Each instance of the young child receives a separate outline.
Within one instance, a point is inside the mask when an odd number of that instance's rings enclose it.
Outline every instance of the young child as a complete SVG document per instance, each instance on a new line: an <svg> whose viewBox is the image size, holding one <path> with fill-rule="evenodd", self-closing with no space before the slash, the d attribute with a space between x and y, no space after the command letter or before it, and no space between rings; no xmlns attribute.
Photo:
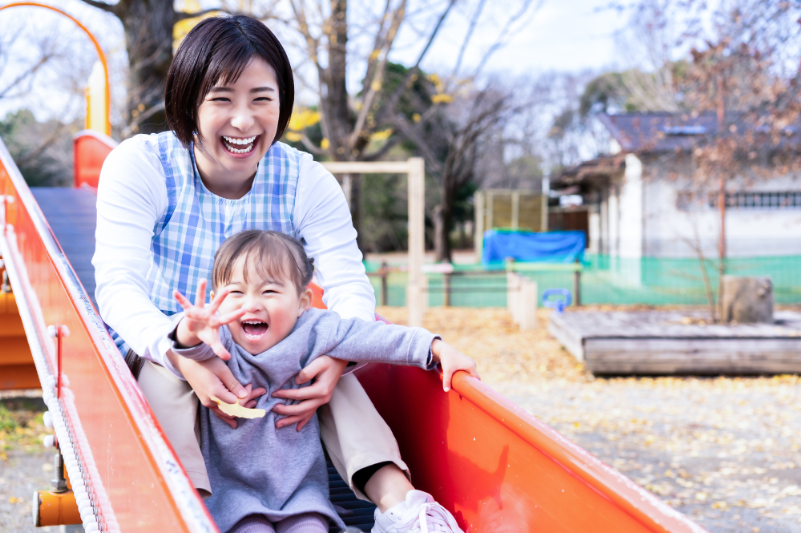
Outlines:
<svg viewBox="0 0 801 533"><path fill-rule="evenodd" d="M449 389L452 373L463 369L478 378L474 362L426 330L339 317L336 313L311 308L312 294L308 286L314 270L300 243L282 233L249 229L225 240L216 254L212 272L213 302L205 307L206 281L200 283L195 306L176 290L175 295L185 312L170 336L177 354L200 361L218 356L227 361L235 379L269 391L258 399L255 407L266 410L266 417L240 421L235 431L204 408L201 414L201 446L213 493L205 502L222 533L327 533L329 520L344 529L344 525L328 499L327 471L316 417L298 432L293 427L275 428L276 416L270 409L285 401L271 396L277 389L298 388L294 378L312 359L324 355L350 361L394 363L432 369L439 362L444 373L444 388ZM462 532L449 512L436 505L433 523L444 532Z"/></svg>

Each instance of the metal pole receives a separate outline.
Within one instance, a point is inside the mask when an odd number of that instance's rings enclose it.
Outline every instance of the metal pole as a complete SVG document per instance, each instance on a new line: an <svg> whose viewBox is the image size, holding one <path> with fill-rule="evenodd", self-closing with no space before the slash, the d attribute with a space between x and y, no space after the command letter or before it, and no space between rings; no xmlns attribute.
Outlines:
<svg viewBox="0 0 801 533"><path fill-rule="evenodd" d="M422 268L425 248L424 231L424 179L425 171L423 158L409 158L408 163L408 201L409 223L408 252L409 262L407 296L408 326L422 326L424 311L423 288L424 282Z"/></svg>

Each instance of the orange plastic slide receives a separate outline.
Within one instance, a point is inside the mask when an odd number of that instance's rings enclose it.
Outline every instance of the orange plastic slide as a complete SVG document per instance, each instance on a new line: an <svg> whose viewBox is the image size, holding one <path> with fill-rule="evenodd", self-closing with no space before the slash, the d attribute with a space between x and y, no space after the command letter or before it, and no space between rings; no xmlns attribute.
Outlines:
<svg viewBox="0 0 801 533"><path fill-rule="evenodd" d="M0 250L57 437L87 532L216 532L216 527L180 465L38 205L5 148L0 141L0 189L3 195ZM452 511L466 532L699 532L703 529L478 381L457 374L452 391L444 393L437 375L412 368L373 364L358 372L359 379L395 434L418 488L429 492ZM76 177L81 183L96 187L99 167L112 145L104 137L76 138Z"/></svg>

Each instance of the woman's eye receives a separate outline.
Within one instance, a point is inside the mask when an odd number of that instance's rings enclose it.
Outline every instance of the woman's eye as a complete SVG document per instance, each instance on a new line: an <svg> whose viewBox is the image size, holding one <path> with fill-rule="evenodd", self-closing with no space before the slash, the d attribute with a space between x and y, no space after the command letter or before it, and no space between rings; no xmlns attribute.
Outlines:
<svg viewBox="0 0 801 533"><path fill-rule="evenodd" d="M263 294L276 294L278 293L274 290L270 289L264 291Z"/></svg>
<svg viewBox="0 0 801 533"><path fill-rule="evenodd" d="M272 100L271 98L265 97L259 97L255 99L254 98L254 102L271 102Z"/></svg>
<svg viewBox="0 0 801 533"><path fill-rule="evenodd" d="M241 296L243 293L240 291L230 291L229 294L229 296Z"/></svg>

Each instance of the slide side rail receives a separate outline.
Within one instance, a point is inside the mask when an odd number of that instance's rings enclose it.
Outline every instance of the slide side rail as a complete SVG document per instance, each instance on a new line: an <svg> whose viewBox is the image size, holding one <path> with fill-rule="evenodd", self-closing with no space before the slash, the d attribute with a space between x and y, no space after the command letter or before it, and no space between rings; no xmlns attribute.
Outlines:
<svg viewBox="0 0 801 533"><path fill-rule="evenodd" d="M55 431L76 495L86 531L151 533L157 531L215 533L217 529L178 462L131 375L54 236L35 200L4 145L0 139L0 193L2 197L0 252L6 266L42 387L44 399L54 418Z"/></svg>

